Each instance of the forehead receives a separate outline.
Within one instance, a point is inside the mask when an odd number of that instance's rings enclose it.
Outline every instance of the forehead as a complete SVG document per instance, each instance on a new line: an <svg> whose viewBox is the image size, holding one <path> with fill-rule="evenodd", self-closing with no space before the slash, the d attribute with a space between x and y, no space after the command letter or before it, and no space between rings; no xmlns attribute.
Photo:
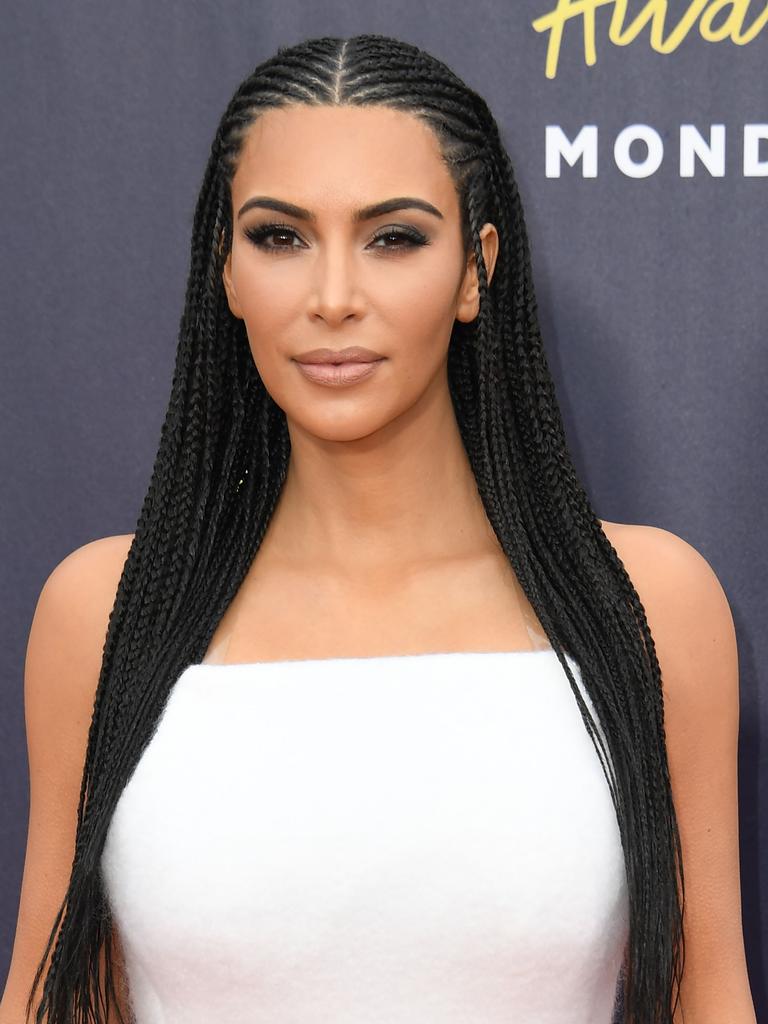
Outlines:
<svg viewBox="0 0 768 1024"><path fill-rule="evenodd" d="M358 205L397 195L417 195L432 202L446 214L459 210L453 182L441 156L438 141L432 130L415 115L385 107L325 106L298 105L267 110L248 129L231 186L234 208L255 191L285 198L311 208Z"/></svg>

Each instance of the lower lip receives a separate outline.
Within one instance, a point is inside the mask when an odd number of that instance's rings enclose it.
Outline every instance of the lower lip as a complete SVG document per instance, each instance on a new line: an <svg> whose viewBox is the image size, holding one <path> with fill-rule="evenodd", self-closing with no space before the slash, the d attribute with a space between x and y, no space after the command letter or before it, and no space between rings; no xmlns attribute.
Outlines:
<svg viewBox="0 0 768 1024"><path fill-rule="evenodd" d="M373 374L383 359L379 359L371 362L348 362L336 364L322 363L317 364L297 362L297 366L307 379L317 383L335 386L343 386L355 383Z"/></svg>

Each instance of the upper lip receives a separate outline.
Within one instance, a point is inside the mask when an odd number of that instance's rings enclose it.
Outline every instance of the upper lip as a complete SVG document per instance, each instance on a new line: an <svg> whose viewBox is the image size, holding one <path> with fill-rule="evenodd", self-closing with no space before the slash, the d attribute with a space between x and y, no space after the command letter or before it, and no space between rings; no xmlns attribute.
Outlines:
<svg viewBox="0 0 768 1024"><path fill-rule="evenodd" d="M370 362L385 358L377 352L358 346L353 346L338 351L327 348L314 349L294 357L298 361L302 363L309 363L320 364L324 363L337 364L348 362Z"/></svg>

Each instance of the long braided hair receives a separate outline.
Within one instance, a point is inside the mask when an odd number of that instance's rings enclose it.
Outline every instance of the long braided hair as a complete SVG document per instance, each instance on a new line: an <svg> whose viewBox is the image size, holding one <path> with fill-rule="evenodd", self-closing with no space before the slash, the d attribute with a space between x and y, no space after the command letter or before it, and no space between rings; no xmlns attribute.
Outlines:
<svg viewBox="0 0 768 1024"><path fill-rule="evenodd" d="M386 106L416 115L435 132L459 196L465 252L475 254L480 293L479 314L472 323L455 322L448 352L448 379L458 423L489 521L561 663L608 781L622 840L629 897L629 936L623 968L624 1018L632 1024L670 1024L677 1001L682 970L682 856L669 779L660 670L644 609L620 559L601 528L572 464L540 333L523 210L512 166L487 103L441 62L413 45L377 34L344 38L322 37L280 49L240 84L218 124L195 211L190 266L171 392L150 482L110 615L84 765L71 878L27 1000L27 1020L52 947L35 1024L104 1024L115 994L111 918L100 871L100 858L112 812L159 720L174 682L186 667L203 659L215 630L260 547L283 484L291 451L284 413L267 392L255 367L243 321L231 315L223 289L222 268L232 242L231 183L245 135L262 111L290 104ZM478 232L487 220L498 228L500 249L490 287ZM605 737L605 744L575 682L564 652L575 656Z"/></svg>

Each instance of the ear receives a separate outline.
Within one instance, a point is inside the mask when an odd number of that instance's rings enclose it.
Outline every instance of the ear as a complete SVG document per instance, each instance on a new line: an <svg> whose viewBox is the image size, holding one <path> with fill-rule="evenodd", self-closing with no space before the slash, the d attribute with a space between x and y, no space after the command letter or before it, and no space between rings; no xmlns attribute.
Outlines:
<svg viewBox="0 0 768 1024"><path fill-rule="evenodd" d="M222 270L222 278L230 310L235 317L240 319L244 319L243 315L232 279L232 247L228 254Z"/></svg>
<svg viewBox="0 0 768 1024"><path fill-rule="evenodd" d="M460 288L457 307L456 319L467 323L473 321L479 313L479 287L475 254L473 251L468 259L466 271ZM487 222L480 231L480 237L484 261L486 268L489 286L493 276L499 245L498 233L494 225Z"/></svg>

